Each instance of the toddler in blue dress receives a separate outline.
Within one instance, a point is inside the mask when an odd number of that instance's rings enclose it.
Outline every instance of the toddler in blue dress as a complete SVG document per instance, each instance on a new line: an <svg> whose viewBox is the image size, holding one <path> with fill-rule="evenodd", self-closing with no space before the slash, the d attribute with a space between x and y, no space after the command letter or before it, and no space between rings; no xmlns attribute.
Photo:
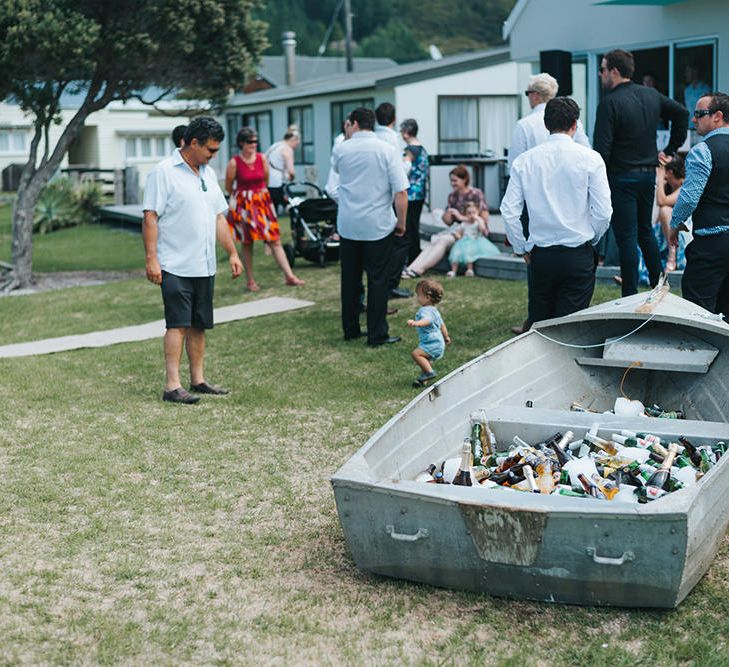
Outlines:
<svg viewBox="0 0 729 667"><path fill-rule="evenodd" d="M444 322L436 306L443 298L444 291L442 286L434 280L422 280L417 283L415 291L417 300L421 307L417 310L416 319L407 320L407 326L418 328L419 346L411 352L412 358L422 371L413 384L414 387L423 387L438 374L432 368L432 361L442 358L445 350L445 345L450 344L451 340Z"/></svg>

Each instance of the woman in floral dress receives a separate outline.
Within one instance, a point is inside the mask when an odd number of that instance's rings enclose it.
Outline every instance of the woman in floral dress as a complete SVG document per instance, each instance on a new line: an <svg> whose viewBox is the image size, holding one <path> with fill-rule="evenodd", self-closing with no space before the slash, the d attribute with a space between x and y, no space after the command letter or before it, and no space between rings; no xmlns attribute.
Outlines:
<svg viewBox="0 0 729 667"><path fill-rule="evenodd" d="M254 241L261 240L267 245L284 274L286 284L296 286L305 284L293 273L280 241L280 232L275 210L267 186L269 169L265 156L257 150L258 139L256 131L249 127L244 127L238 133L236 143L241 151L229 161L226 169L225 186L227 192L231 193L228 221L234 235L242 243L242 257L249 290L258 292L260 288L253 277L252 262L252 247Z"/></svg>

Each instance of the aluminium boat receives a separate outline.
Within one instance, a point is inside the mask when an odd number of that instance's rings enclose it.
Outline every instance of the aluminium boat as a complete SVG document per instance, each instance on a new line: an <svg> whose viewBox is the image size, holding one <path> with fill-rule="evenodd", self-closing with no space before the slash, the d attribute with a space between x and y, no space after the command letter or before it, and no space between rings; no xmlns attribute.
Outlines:
<svg viewBox="0 0 729 667"><path fill-rule="evenodd" d="M664 284L656 290L601 304L562 318L537 323L529 332L491 349L427 388L376 432L331 478L337 509L347 544L357 567L376 574L455 589L479 591L503 597L588 605L676 608L709 568L729 523L729 456L724 456L697 483L645 504L527 493L501 488L466 487L416 482L414 477L431 463L458 456L463 438L469 435L469 413L484 408L499 449L507 449L514 435L535 443L570 428L579 438L597 421L600 435L627 429L673 439L683 435L698 445L729 439L729 326L718 317L672 294ZM681 407L686 420L614 415L609 413L620 392L647 405ZM569 406L575 401L597 413L573 412Z"/></svg>

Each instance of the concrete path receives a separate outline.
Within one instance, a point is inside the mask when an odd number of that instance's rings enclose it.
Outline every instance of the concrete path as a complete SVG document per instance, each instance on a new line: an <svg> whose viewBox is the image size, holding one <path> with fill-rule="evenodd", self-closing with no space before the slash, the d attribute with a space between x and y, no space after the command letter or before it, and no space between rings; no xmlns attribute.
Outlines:
<svg viewBox="0 0 729 667"><path fill-rule="evenodd" d="M86 348L107 346L122 343L139 341L163 337L165 330L164 319L145 324L89 333L0 346L0 358L16 357L36 355ZM312 302L298 299L281 297L272 297L250 302L214 309L214 321L216 325L232 321L304 308L315 304Z"/></svg>

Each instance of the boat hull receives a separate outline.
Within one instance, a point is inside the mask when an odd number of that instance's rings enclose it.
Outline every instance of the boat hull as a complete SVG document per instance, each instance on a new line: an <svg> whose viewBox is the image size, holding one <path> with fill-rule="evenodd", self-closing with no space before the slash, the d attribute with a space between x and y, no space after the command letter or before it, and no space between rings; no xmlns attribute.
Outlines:
<svg viewBox="0 0 729 667"><path fill-rule="evenodd" d="M576 349L559 346L533 331L485 353L429 388L393 417L332 477L336 505L347 544L357 567L376 574L449 588L483 592L498 596L584 605L673 608L685 598L708 569L729 524L729 456L724 456L698 483L645 505L526 493L501 488L470 488L414 482L414 477L430 463L456 456L468 428L468 414L483 407L497 440L505 449L516 434L528 442L538 442L570 428L580 438L595 422L605 438L622 428L649 432L674 441L682 434L698 445L729 439L726 381L729 358L729 326L692 317L696 307L673 296L660 309L639 314L631 301L622 320L618 301L614 312L582 312L544 328L551 338L572 341ZM569 411L573 399L606 411L625 380L625 368L586 364L579 343L596 341L598 327L612 338L633 330L642 320L656 341L689 333L717 351L716 359L708 365L689 359L688 372L676 373L677 361L670 358L636 370L624 387L635 398L686 406L690 419L674 420Z"/></svg>

